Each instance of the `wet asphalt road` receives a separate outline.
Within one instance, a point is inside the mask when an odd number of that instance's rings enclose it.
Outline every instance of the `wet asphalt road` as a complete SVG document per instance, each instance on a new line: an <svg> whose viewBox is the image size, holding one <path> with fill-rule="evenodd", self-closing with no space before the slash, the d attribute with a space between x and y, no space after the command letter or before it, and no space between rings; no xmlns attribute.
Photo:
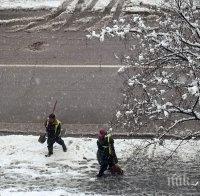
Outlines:
<svg viewBox="0 0 200 196"><path fill-rule="evenodd" d="M17 123L30 122L42 122L45 116L51 112L53 104L57 98L58 104L56 112L63 123L72 124L102 124L106 123L113 118L121 99L120 91L121 85L121 81L117 73L119 61L115 57L114 53L120 54L125 53L125 47L119 39L104 41L106 42L100 44L98 40L86 40L86 32L38 32L30 33L24 32L6 33L4 29L1 29L0 40L0 64L3 65L0 69L0 87L1 91L0 102L1 109L0 114L1 122ZM47 65L46 67L15 67L16 64L31 65ZM65 66L56 68L56 65L65 65ZM13 64L13 67L7 67L5 66ZM52 64L54 67L47 67ZM94 65L89 67L86 65Z"/></svg>
<svg viewBox="0 0 200 196"><path fill-rule="evenodd" d="M115 58L115 54L120 56L127 53L126 50L126 45L123 41L118 38L113 39L109 39L102 43L99 42L99 40L89 40L86 38L87 32L45 32L47 31L30 33L26 32L19 32L7 33L3 30L0 29L0 64L52 64L54 65L58 64L67 65L116 65L120 64L120 60ZM38 48L34 47L38 42Z"/></svg>
<svg viewBox="0 0 200 196"><path fill-rule="evenodd" d="M69 66L57 67L56 65L52 67L34 67L36 66L28 67L22 67L14 65L12 66L0 66L0 87L1 91L0 102L0 118L2 122L17 123L37 123L43 122L44 118L50 113L52 112L53 106L57 99L58 103L55 111L58 117L63 123L70 124L103 124L111 120L116 111L121 99L120 89L121 87L121 81L117 73L118 67L106 67L90 66L86 67L82 66L74 67Z"/></svg>

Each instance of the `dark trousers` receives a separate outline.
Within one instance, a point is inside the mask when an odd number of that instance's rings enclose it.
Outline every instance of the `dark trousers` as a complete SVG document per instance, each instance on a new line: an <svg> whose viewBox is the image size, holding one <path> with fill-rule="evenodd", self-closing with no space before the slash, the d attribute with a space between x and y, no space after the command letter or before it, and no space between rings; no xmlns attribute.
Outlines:
<svg viewBox="0 0 200 196"><path fill-rule="evenodd" d="M111 168L114 164L115 166L114 159L112 156L108 156L110 157L106 157L107 160L102 161L102 164L100 166L99 174L102 174L109 168L107 167Z"/></svg>
<svg viewBox="0 0 200 196"><path fill-rule="evenodd" d="M61 138L62 137L56 137L54 138L48 137L47 141L48 147L47 145L49 153L49 154L53 154L53 146L55 142L61 145L62 145L63 150L65 151L66 150L66 146L64 142Z"/></svg>

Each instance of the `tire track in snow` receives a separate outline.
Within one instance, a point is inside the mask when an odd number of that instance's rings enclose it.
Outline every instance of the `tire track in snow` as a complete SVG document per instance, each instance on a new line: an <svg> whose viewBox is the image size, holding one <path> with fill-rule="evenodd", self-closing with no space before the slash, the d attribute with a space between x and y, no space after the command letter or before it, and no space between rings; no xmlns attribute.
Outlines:
<svg viewBox="0 0 200 196"><path fill-rule="evenodd" d="M85 2L85 0L78 0L77 4L76 5L74 11L76 15L77 12L81 12L82 6Z"/></svg>
<svg viewBox="0 0 200 196"><path fill-rule="evenodd" d="M75 0L70 0L66 1L66 0L62 3L61 7L68 7L68 5L69 5Z"/></svg>
<svg viewBox="0 0 200 196"><path fill-rule="evenodd" d="M120 15L122 12L123 6L125 2L125 0L119 0L117 5L116 10L113 15L113 19L114 19L118 20L120 16Z"/></svg>
<svg viewBox="0 0 200 196"><path fill-rule="evenodd" d="M104 11L106 14L110 14L112 9L117 1L118 0L111 0L109 4L105 7Z"/></svg>
<svg viewBox="0 0 200 196"><path fill-rule="evenodd" d="M66 28L67 27L68 27L73 24L73 22L77 20L78 16L81 15L82 12L79 11L81 10L81 5L86 1L82 0L78 0L75 6L74 10L72 14L68 19L63 25L60 29L62 30ZM79 13L80 12L80 15Z"/></svg>
<svg viewBox="0 0 200 196"><path fill-rule="evenodd" d="M92 1L87 7L85 11L92 11L92 10L96 4L97 4L98 0L92 0Z"/></svg>
<svg viewBox="0 0 200 196"><path fill-rule="evenodd" d="M81 25L83 26L78 29L80 30L85 30L92 26L93 26L104 18L105 16L110 15L111 11L113 7L117 1L118 0L111 0L107 6L105 7L103 12L99 12L99 14L96 14L94 18L90 21L88 23Z"/></svg>
<svg viewBox="0 0 200 196"><path fill-rule="evenodd" d="M75 5L74 9L73 14L76 14L77 11L79 11L80 4L85 1L83 0L78 0L79 1L76 3L75 1L77 1L77 0L70 0L66 1L59 7L55 11L48 15L42 20L37 22L31 23L30 23L26 26L24 26L26 27L18 30L29 30L37 26L40 26L46 24L46 23L51 21L55 19L60 16L60 15L68 10L70 6L73 6L73 1L74 3L75 2Z"/></svg>
<svg viewBox="0 0 200 196"><path fill-rule="evenodd" d="M126 0L105 0L107 1L99 0L68 0L63 2L63 3L60 7L50 14L47 15L42 18L39 18L38 20L30 22L22 27L15 29L15 31L25 30L29 30L33 29L37 27L41 27L47 23L49 23L49 26L55 27L55 26L59 25L58 22L54 21L60 18L58 17L64 13L69 13L69 14L64 21L60 22L60 26L57 28L56 26L56 30L66 30L70 28L74 28L75 26L75 30L85 30L93 26L99 22L100 23L105 21L103 20L109 20L113 18L115 19L119 18L123 5L125 1ZM114 13L112 18L112 13ZM96 12L95 14L93 13Z"/></svg>
<svg viewBox="0 0 200 196"><path fill-rule="evenodd" d="M69 28L72 24L73 25L74 22L84 18L92 16L91 15L92 9L94 8L94 7L98 2L98 0L92 0L92 1L89 6L85 10L81 12L82 6L85 2L85 0L78 0L78 1L75 7L74 11L72 15L63 26L62 29L67 28L65 27ZM95 19L100 20L104 15L106 15L101 13L96 15L95 16L92 14L94 17L95 22L96 21ZM81 28L80 26L78 30L83 30L85 29L84 24ZM90 24L90 20L89 22L86 22L86 24ZM103 16L101 16L102 14Z"/></svg>

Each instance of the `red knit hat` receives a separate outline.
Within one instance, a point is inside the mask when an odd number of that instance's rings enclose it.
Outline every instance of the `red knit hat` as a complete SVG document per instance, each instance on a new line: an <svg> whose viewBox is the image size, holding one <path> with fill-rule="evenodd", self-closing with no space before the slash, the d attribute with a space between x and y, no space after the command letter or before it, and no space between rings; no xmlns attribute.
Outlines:
<svg viewBox="0 0 200 196"><path fill-rule="evenodd" d="M102 127L99 131L99 133L98 137L100 140L104 139L107 133L105 129L103 128Z"/></svg>

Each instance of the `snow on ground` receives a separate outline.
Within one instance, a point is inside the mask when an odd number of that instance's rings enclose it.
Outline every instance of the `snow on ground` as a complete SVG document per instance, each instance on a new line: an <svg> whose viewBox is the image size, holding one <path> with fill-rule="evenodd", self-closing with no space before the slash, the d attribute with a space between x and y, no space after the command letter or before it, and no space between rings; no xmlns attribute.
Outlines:
<svg viewBox="0 0 200 196"><path fill-rule="evenodd" d="M48 7L51 8L60 6L65 0L0 0L0 7L1 9L6 8L4 9L13 8L32 8L36 9ZM100 10L105 8L111 1L112 0L98 0L93 9L94 10ZM132 3L136 5L139 5L140 2L143 2L145 4L161 4L159 3L163 0L131 0L130 3ZM77 4L78 0L71 0L73 1L69 1L69 5L68 8L71 12L74 9L76 4ZM92 0L85 0L83 4L84 7L88 7L92 2Z"/></svg>
<svg viewBox="0 0 200 196"><path fill-rule="evenodd" d="M17 9L22 8L24 9L29 8L39 9L40 8L54 8L59 6L66 0L0 0L0 9L4 9L13 8ZM125 3L125 7L132 7L140 5L140 7L143 7L142 4L145 5L150 5L163 6L163 2L164 3L170 2L167 0L126 0ZM97 1L94 5L93 10L102 10L112 1L110 0L97 0ZM66 4L69 4L68 9L71 9L68 11L73 11L75 7L75 6L78 2L78 0L68 0ZM82 7L85 8L92 4L93 4L93 0L86 0L82 2ZM199 5L199 0L197 0L196 1ZM113 9L116 9L116 4L114 6L115 8ZM120 0L117 1L120 2Z"/></svg>
<svg viewBox="0 0 200 196"><path fill-rule="evenodd" d="M38 137L34 136L18 136L12 135L10 136L0 136L0 181L1 179L0 188L0 196L7 196L13 195L17 196L26 195L48 196L55 195L53 196L62 195L75 195L94 194L89 189L90 183L96 183L97 180L95 176L99 167L96 160L96 139L86 138L64 138L66 144L69 150L66 153L62 151L61 146L55 144L54 149L54 155L46 159L45 154L47 151L46 144L41 144L37 142ZM115 144L120 164L124 169L126 161L138 148L142 149L151 141L147 140L132 140L116 139ZM182 161L195 160L200 161L196 159L199 149L200 141L193 140L189 142L185 140L181 145L176 154ZM160 146L156 143L148 148L146 152L149 157L168 156L180 143L180 141L173 141L169 140L164 142L164 146ZM87 182L89 185L83 184Z"/></svg>
<svg viewBox="0 0 200 196"><path fill-rule="evenodd" d="M96 10L100 10L106 7L110 2L110 0L104 0L102 1L98 1L96 5L95 5L93 9Z"/></svg>
<svg viewBox="0 0 200 196"><path fill-rule="evenodd" d="M128 0L129 5L130 4L139 5L145 4L143 5L150 5L163 6L164 3L170 3L170 1L173 2L170 0ZM194 0L195 3L199 4L199 0Z"/></svg>
<svg viewBox="0 0 200 196"><path fill-rule="evenodd" d="M4 9L13 8L33 8L38 9L36 8L53 7L57 7L61 5L61 3L65 0L0 0L0 8L6 8Z"/></svg>
<svg viewBox="0 0 200 196"><path fill-rule="evenodd" d="M151 12L151 9L145 7L137 6L126 6L128 7L124 7L123 11L126 12L132 13L145 12Z"/></svg>
<svg viewBox="0 0 200 196"><path fill-rule="evenodd" d="M65 0L0 0L0 7L1 9L16 8L33 8L35 9L47 7L57 7L61 5ZM161 4L163 0L131 0L126 2L129 4L139 5L141 1L144 4L159 5ZM98 0L96 4L94 6L93 10L102 10L112 1L110 0ZM70 11L73 11L74 8L78 1L79 0L70 0L68 4L69 4L68 9L70 9ZM83 6L85 7L89 6L92 2L92 0L86 0L84 1L83 2Z"/></svg>
<svg viewBox="0 0 200 196"><path fill-rule="evenodd" d="M130 4L131 3L135 5L143 4L150 5L158 5L159 6L163 4L163 2L168 2L165 0L130 0Z"/></svg>
<svg viewBox="0 0 200 196"><path fill-rule="evenodd" d="M70 3L67 3L67 5L66 9L68 12L72 12L75 8L77 3L78 3L78 0L72 0L74 1L70 1Z"/></svg>
<svg viewBox="0 0 200 196"><path fill-rule="evenodd" d="M14 192L6 191L7 190L0 192L1 196L41 196L39 195L44 196L59 196L63 195L72 196L77 196L77 194L78 193L70 193L62 190L50 191L45 191L37 192L39 191L25 192L27 193L23 192ZM83 194L79 193L78 195L81 196L85 196L85 194Z"/></svg>
<svg viewBox="0 0 200 196"><path fill-rule="evenodd" d="M145 5L148 5L161 7L165 5L166 5L167 0L129 0L126 4L126 6L124 6L123 11L126 12L149 12L152 10L149 8L145 7Z"/></svg>

